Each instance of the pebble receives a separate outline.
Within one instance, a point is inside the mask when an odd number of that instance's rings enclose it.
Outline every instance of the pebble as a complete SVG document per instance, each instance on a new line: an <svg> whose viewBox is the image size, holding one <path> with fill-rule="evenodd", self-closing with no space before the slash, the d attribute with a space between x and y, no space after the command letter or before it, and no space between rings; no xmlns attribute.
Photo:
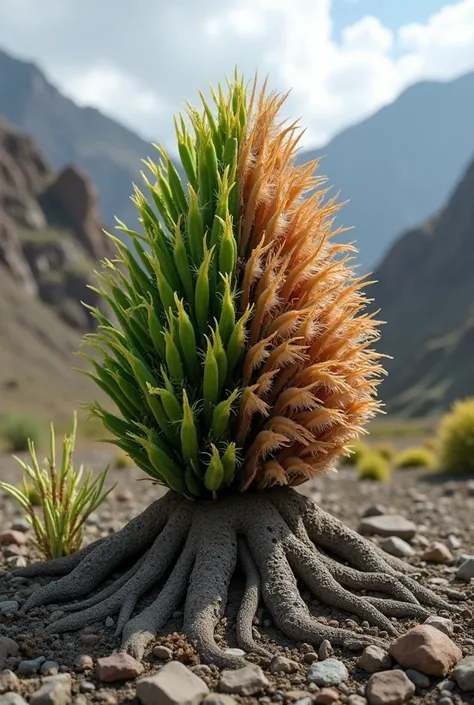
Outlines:
<svg viewBox="0 0 474 705"><path fill-rule="evenodd" d="M336 690L332 688L322 688L320 692L317 694L313 700L313 703L320 705L330 705L333 703L339 702L340 698L340 693Z"/></svg>
<svg viewBox="0 0 474 705"><path fill-rule="evenodd" d="M378 646L374 645L369 645L364 650L358 662L358 666L369 673L373 673L390 669L391 665L391 659L389 654L385 650Z"/></svg>
<svg viewBox="0 0 474 705"><path fill-rule="evenodd" d="M35 659L25 660L21 661L18 667L17 671L20 678L29 677L37 674L42 665L46 660L44 656L41 656Z"/></svg>
<svg viewBox="0 0 474 705"><path fill-rule="evenodd" d="M220 693L211 693L206 696L202 702L202 705L237 705L237 701L231 696L226 694Z"/></svg>
<svg viewBox="0 0 474 705"><path fill-rule="evenodd" d="M426 619L424 623L436 628L450 637L454 632L454 625L451 619L435 615L431 615Z"/></svg>
<svg viewBox="0 0 474 705"><path fill-rule="evenodd" d="M173 653L171 649L167 647L160 645L158 645L154 647L153 651L153 655L158 658L164 660L171 660L173 657Z"/></svg>
<svg viewBox="0 0 474 705"><path fill-rule="evenodd" d="M272 659L270 666L270 672L275 673L282 673L291 674L296 673L299 669L299 664L296 662L284 656L278 655Z"/></svg>
<svg viewBox="0 0 474 705"><path fill-rule="evenodd" d="M81 654L75 657L73 665L74 669L77 673L81 673L92 668L93 666L93 659L89 655Z"/></svg>
<svg viewBox="0 0 474 705"><path fill-rule="evenodd" d="M140 679L137 683L137 697L143 705L180 705L199 705L205 696L209 694L209 689L206 683L182 663L177 661L171 661L166 664L153 676Z"/></svg>
<svg viewBox="0 0 474 705"><path fill-rule="evenodd" d="M96 673L99 680L105 682L112 682L120 680L126 680L136 678L143 673L144 669L143 665L129 654L123 653L115 653L107 657L98 658L96 665Z"/></svg>
<svg viewBox="0 0 474 705"><path fill-rule="evenodd" d="M259 666L252 664L236 670L226 670L222 671L219 684L219 687L222 692L243 695L254 695L262 691L270 683Z"/></svg>
<svg viewBox="0 0 474 705"><path fill-rule="evenodd" d="M226 655L244 657L246 656L246 652L243 650L239 648L226 648L224 652Z"/></svg>
<svg viewBox="0 0 474 705"><path fill-rule="evenodd" d="M81 642L85 645L89 645L90 646L95 644L100 640L100 636L95 634L94 634L84 633L86 634L81 634L80 638Z"/></svg>
<svg viewBox="0 0 474 705"><path fill-rule="evenodd" d="M414 555L415 551L409 543L403 539L396 536L389 536L383 540L380 544L380 546L383 550L391 555L398 557L409 557Z"/></svg>
<svg viewBox="0 0 474 705"><path fill-rule="evenodd" d="M57 675L59 671L59 664L53 661L47 660L41 665L40 670L40 674L44 676L48 676Z"/></svg>
<svg viewBox="0 0 474 705"><path fill-rule="evenodd" d="M295 705L312 705L313 701L314 702L312 698L309 696L297 700L294 704Z"/></svg>
<svg viewBox="0 0 474 705"><path fill-rule="evenodd" d="M0 636L0 669L3 669L6 660L8 656L17 656L19 649L19 645L12 639L8 637L4 636Z"/></svg>
<svg viewBox="0 0 474 705"><path fill-rule="evenodd" d="M446 676L452 668L462 657L462 653L458 646L445 634L438 629L428 625L424 624L410 629L393 642L390 647L390 653L402 667L415 669L426 675L441 677Z"/></svg>
<svg viewBox="0 0 474 705"><path fill-rule="evenodd" d="M109 616L110 617L107 617L105 621L105 625L107 628L111 628L114 627L115 623L113 619Z"/></svg>
<svg viewBox="0 0 474 705"><path fill-rule="evenodd" d="M116 496L117 501L122 502L130 502L134 500L134 493L129 490L123 490L125 491L118 492Z"/></svg>
<svg viewBox="0 0 474 705"><path fill-rule="evenodd" d="M452 676L462 691L474 691L474 656L467 656L458 662L454 669Z"/></svg>
<svg viewBox="0 0 474 705"><path fill-rule="evenodd" d="M474 557L470 557L462 563L459 568L456 574L458 578L467 582L470 582L471 579L474 578ZM0 604L0 610L1 608L1 602Z"/></svg>
<svg viewBox="0 0 474 705"><path fill-rule="evenodd" d="M11 528L15 531L22 532L24 533L30 531L31 527L30 523L25 519L16 519L12 524Z"/></svg>
<svg viewBox="0 0 474 705"><path fill-rule="evenodd" d="M421 560L441 564L453 561L453 556L451 552L448 547L444 544L440 542L435 542L430 545L423 553L421 556Z"/></svg>
<svg viewBox="0 0 474 705"><path fill-rule="evenodd" d="M80 692L85 693L95 692L96 688L95 684L90 681L86 680L84 680L80 682L79 686Z"/></svg>
<svg viewBox="0 0 474 705"><path fill-rule="evenodd" d="M0 705L27 705L26 701L23 698L19 693L14 692L10 692L0 696Z"/></svg>
<svg viewBox="0 0 474 705"><path fill-rule="evenodd" d="M377 504L368 506L364 511L363 509L362 517L365 518L369 517L385 515L388 513L386 508L381 505Z"/></svg>
<svg viewBox="0 0 474 705"><path fill-rule="evenodd" d="M409 520L399 515L382 515L364 518L361 521L358 528L358 532L363 535L379 535L383 537L395 536L407 540L411 539L416 534L417 528L415 524Z"/></svg>
<svg viewBox="0 0 474 705"><path fill-rule="evenodd" d="M6 562L9 568L13 570L14 569L26 567L27 563L26 564L26 560L23 556L15 555L6 559Z"/></svg>
<svg viewBox="0 0 474 705"><path fill-rule="evenodd" d="M6 600L0 602L0 615L9 613L16 612L19 610L19 604L17 601L13 600Z"/></svg>
<svg viewBox="0 0 474 705"><path fill-rule="evenodd" d="M454 705L454 703L451 697L448 696L444 696L437 700L437 705Z"/></svg>
<svg viewBox="0 0 474 705"><path fill-rule="evenodd" d="M20 681L13 671L9 670L5 670L0 673L0 695L7 692L16 691L20 689Z"/></svg>
<svg viewBox="0 0 474 705"><path fill-rule="evenodd" d="M71 702L71 678L65 678L64 674L46 677L41 686L31 697L30 701L31 705L69 705Z"/></svg>
<svg viewBox="0 0 474 705"><path fill-rule="evenodd" d="M192 667L191 668L192 672L199 676L200 677L208 676L212 675L212 671L210 667L206 664L198 664Z"/></svg>
<svg viewBox="0 0 474 705"><path fill-rule="evenodd" d="M413 669L407 669L406 672L407 677L412 681L417 688L422 689L426 689L430 687L430 681L429 677L418 671Z"/></svg>
<svg viewBox="0 0 474 705"><path fill-rule="evenodd" d="M303 659L304 663L309 664L311 664L317 661L318 661L318 655L314 652L308 652L303 655Z"/></svg>
<svg viewBox="0 0 474 705"><path fill-rule="evenodd" d="M333 658L329 658L311 665L308 670L307 677L308 682L313 683L319 686L336 686L348 679L349 675L348 671L343 662Z"/></svg>
<svg viewBox="0 0 474 705"><path fill-rule="evenodd" d="M28 536L24 532L12 530L2 530L0 533L0 544L7 545L11 545L22 546L26 544L28 540Z"/></svg>
<svg viewBox="0 0 474 705"><path fill-rule="evenodd" d="M447 547L451 550L456 550L460 549L462 544L458 537L452 534L451 534L446 538L446 543Z"/></svg>
<svg viewBox="0 0 474 705"><path fill-rule="evenodd" d="M369 679L366 690L366 694L369 705L401 705L411 699L415 692L415 686L412 682L402 670L392 670L375 673Z"/></svg>
<svg viewBox="0 0 474 705"><path fill-rule="evenodd" d="M353 694L349 696L347 701L347 705L367 705L367 701L366 698L360 695L356 694Z"/></svg>
<svg viewBox="0 0 474 705"><path fill-rule="evenodd" d="M326 660L334 655L334 650L329 640L324 639L321 644L318 651L318 657L320 661Z"/></svg>

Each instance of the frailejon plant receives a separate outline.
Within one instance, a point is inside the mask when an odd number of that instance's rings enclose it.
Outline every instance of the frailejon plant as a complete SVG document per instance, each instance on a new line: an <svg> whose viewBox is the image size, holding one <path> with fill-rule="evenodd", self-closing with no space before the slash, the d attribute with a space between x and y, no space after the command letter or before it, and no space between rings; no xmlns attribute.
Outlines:
<svg viewBox="0 0 474 705"><path fill-rule="evenodd" d="M45 558L55 559L70 555L79 550L83 541L84 524L87 518L105 499L113 488L103 490L107 469L94 478L91 470L84 471L83 465L76 471L73 461L77 424L77 417L75 413L72 433L63 439L61 464L57 468L56 461L54 424L50 425L50 456L45 461L43 465L39 463L33 441L29 438L28 445L30 464L16 458L24 472L23 486L19 488L8 483L0 482L0 487L19 503L25 511L27 521L31 524L35 538L34 543Z"/></svg>
<svg viewBox="0 0 474 705"><path fill-rule="evenodd" d="M239 76L212 95L213 108L202 98L202 112L189 105L187 122L180 117L175 124L184 177L161 148L158 161L146 160L151 176L144 176L150 199L136 187L134 196L143 232L118 224L134 245L129 247L116 240L117 260L104 262L97 290L113 311L117 324L93 308L100 328L86 339L101 355L91 360L93 379L116 402L117 415L94 403L91 408L120 446L151 479L169 491L120 531L68 558L28 567L21 574L55 576L59 579L35 591L23 609L61 600L69 614L47 626L47 632L64 633L117 614L117 634L122 634L122 649L139 657L184 599L183 630L205 660L224 666L245 665L245 658L223 652L213 633L226 605L227 591L237 563L248 577L236 623L237 641L245 651L269 655L253 635L253 618L261 598L281 631L294 639L317 644L328 638L334 646L357 648L384 640L323 624L313 617L296 586L301 578L319 601L356 615L392 635L397 631L390 617L408 615L424 619L430 613L423 605L450 610L449 604L409 576L411 568L346 527L292 488L331 469L379 407L375 392L384 368L372 345L379 336L374 314L365 311L364 278L356 277L352 262L354 246L336 243L334 221L339 205L327 193L313 163L297 166L298 125L278 118L285 97L246 86ZM156 600L134 615L140 596L163 582ZM90 597L122 565L122 575ZM387 600L356 591L387 593Z"/></svg>

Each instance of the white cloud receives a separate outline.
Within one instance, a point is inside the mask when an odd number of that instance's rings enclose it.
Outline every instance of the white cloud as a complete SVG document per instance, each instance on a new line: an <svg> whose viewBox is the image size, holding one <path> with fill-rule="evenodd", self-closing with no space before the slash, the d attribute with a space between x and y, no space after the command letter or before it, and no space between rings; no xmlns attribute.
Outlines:
<svg viewBox="0 0 474 705"><path fill-rule="evenodd" d="M331 16L331 0L175 0L134 0L132 8L126 0L13 0L2 0L2 22L0 26L0 45L18 54L37 60L62 90L84 104L89 102L153 139L172 140L172 114L181 108L186 98L193 99L209 78L213 83L233 71L236 64L251 78L256 68L262 74L269 72L272 85L280 90L292 89L287 108L308 127L306 142L322 143L346 125L361 119L397 96L404 87L424 78L448 79L474 68L474 0L452 2L430 17L425 24L409 24L394 33L376 17L367 16L342 30L340 41L335 41Z"/></svg>

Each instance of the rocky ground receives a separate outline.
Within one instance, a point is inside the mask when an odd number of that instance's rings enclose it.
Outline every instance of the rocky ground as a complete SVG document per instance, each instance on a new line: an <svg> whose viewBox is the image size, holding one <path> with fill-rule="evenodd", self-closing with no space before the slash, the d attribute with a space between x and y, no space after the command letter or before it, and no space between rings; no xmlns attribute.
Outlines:
<svg viewBox="0 0 474 705"><path fill-rule="evenodd" d="M400 631L409 633L390 646L390 654L376 647L368 647L363 654L340 653L325 642L316 652L310 645L291 643L274 628L269 614L260 609L255 627L262 641L276 655L271 663L251 656L252 665L242 671L224 671L202 664L180 632L181 615L176 613L162 636L150 647L142 663L114 653L118 646L112 618L76 633L43 636L43 626L58 617L62 605L38 609L25 616L17 609L42 580L28 581L11 575L9 570L37 558L20 511L10 499L0 496L0 705L60 705L115 704L132 701L146 705L223 705L278 702L305 705L339 702L351 705L394 705L405 702L445 705L474 702L474 557L474 486L472 481L456 482L433 478L421 471L397 471L389 485L358 482L352 469L308 484L303 491L355 529L370 535L390 552L420 567L420 581L465 607L459 616L440 612L432 624L416 628L413 620L400 620ZM136 482L140 475L133 469L112 469L108 480L119 483L110 498L87 523L86 538L88 542L116 530L158 496L158 492L148 481ZM375 635L377 631L354 616L319 606L302 587L303 595L318 620ZM238 574L230 592L228 613L219 628L218 639L229 648L235 648L232 625L242 584ZM110 459L104 450L84 451L81 459L99 469ZM18 480L16 465L6 456L0 457L1 479Z"/></svg>

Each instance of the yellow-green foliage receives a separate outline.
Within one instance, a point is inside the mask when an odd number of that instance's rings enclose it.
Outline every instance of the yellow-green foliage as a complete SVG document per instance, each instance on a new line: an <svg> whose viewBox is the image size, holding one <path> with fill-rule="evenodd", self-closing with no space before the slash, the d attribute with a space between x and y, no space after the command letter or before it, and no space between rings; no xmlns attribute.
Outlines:
<svg viewBox="0 0 474 705"><path fill-rule="evenodd" d="M123 452L119 452L115 457L113 462L113 466L117 469L123 469L130 468L135 466L135 464L131 457L127 453Z"/></svg>
<svg viewBox="0 0 474 705"><path fill-rule="evenodd" d="M75 414L72 433L64 438L61 465L56 467L55 438L53 423L50 432L50 455L41 466L38 460L33 441L29 439L28 446L31 465L16 457L24 472L23 484L22 488L0 481L0 488L16 499L26 512L26 518L32 526L34 532L36 545L46 559L63 557L75 552L81 547L85 520L104 500L113 488L103 491L107 469L94 478L91 470L84 471L82 465L77 472L74 467L73 459L77 422L77 418ZM41 517L35 508L38 504L41 508Z"/></svg>
<svg viewBox="0 0 474 705"><path fill-rule="evenodd" d="M395 454L395 450L394 446L390 443L382 443L378 444L374 447L374 451L376 452L388 461L392 460Z"/></svg>
<svg viewBox="0 0 474 705"><path fill-rule="evenodd" d="M435 467L436 463L436 456L431 450L425 447L409 447L394 457L394 467L401 469L420 467L429 468L431 469Z"/></svg>
<svg viewBox="0 0 474 705"><path fill-rule="evenodd" d="M474 474L474 398L468 398L456 402L449 413L445 415L440 424L437 435L439 447L440 465L440 470L454 474Z"/></svg>
<svg viewBox="0 0 474 705"><path fill-rule="evenodd" d="M350 455L341 457L340 461L342 465L346 465L353 466L357 465L362 456L371 450L368 445L360 441L358 441L353 443L349 446L351 451Z"/></svg>
<svg viewBox="0 0 474 705"><path fill-rule="evenodd" d="M369 480L381 482L388 482L390 478L390 468L386 459L376 452L367 452L361 456L357 464L357 472L359 480Z"/></svg>
<svg viewBox="0 0 474 705"><path fill-rule="evenodd" d="M35 444L39 442L41 435L41 427L38 421L34 417L24 414L12 414L6 416L2 424L1 433L9 451L17 452L21 452L28 449L28 442L30 438Z"/></svg>

